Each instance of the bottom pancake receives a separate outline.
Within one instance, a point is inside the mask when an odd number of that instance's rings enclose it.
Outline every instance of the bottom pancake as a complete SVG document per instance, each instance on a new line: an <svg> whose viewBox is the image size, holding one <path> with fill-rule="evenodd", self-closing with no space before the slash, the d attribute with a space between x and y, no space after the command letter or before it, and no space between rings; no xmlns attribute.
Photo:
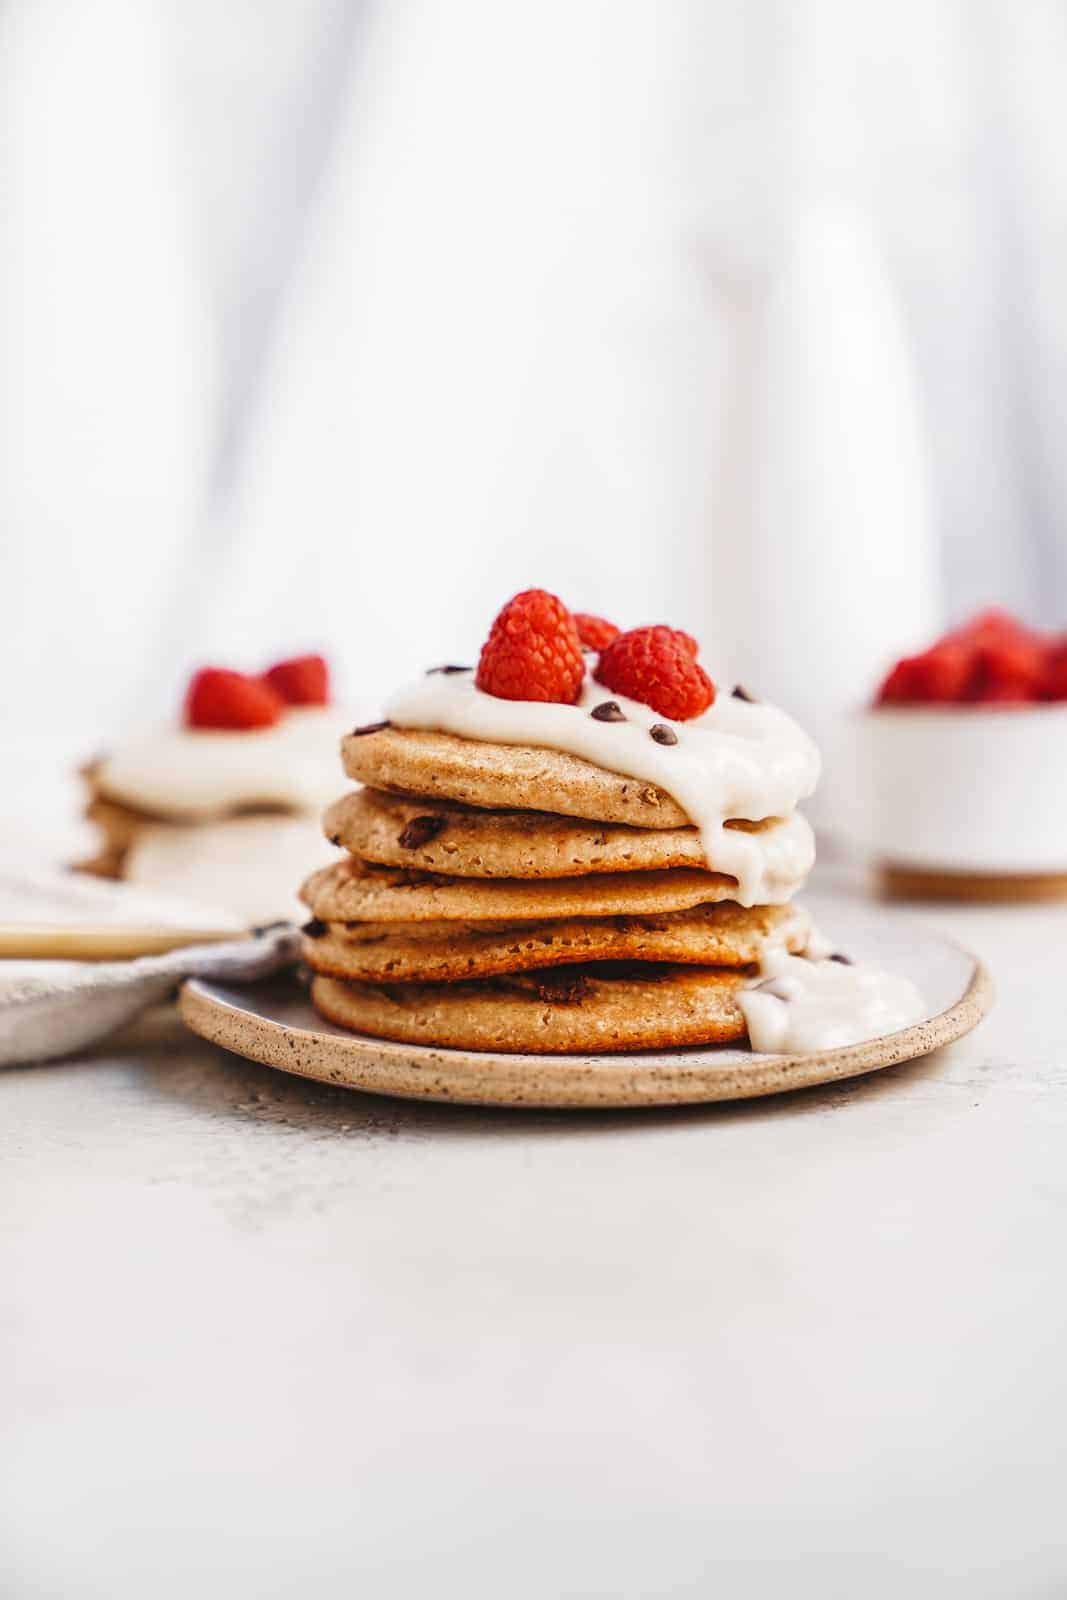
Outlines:
<svg viewBox="0 0 1067 1600"><path fill-rule="evenodd" d="M609 964L559 968L550 973L441 984L370 984L315 976L311 992L314 1007L330 1021L357 1032L407 1043L512 1053L557 1054L648 1050L730 1042L745 1038L745 1023L735 997L748 975L745 969Z"/></svg>
<svg viewBox="0 0 1067 1600"><path fill-rule="evenodd" d="M523 923L308 923L303 957L315 971L329 976L371 982L447 982L596 961L636 961L734 967L758 962L772 938L797 954L806 947L811 925L807 914L792 905L748 908L727 902L653 916L628 915L603 918L579 918Z"/></svg>

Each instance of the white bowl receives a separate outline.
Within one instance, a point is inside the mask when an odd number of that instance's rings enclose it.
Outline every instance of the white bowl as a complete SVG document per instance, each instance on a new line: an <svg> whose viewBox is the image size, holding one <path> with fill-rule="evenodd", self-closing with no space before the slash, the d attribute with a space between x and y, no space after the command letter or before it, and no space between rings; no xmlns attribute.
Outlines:
<svg viewBox="0 0 1067 1600"><path fill-rule="evenodd" d="M1067 704L1020 707L942 706L870 709L860 717L858 732L858 785L866 844L882 862L918 870L990 874L1067 873Z"/></svg>

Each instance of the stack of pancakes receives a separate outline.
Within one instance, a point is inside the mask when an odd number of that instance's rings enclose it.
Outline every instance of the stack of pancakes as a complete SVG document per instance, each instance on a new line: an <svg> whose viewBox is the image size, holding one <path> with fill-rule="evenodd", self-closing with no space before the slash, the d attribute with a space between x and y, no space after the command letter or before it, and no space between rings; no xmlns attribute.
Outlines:
<svg viewBox="0 0 1067 1600"><path fill-rule="evenodd" d="M239 803L207 816L163 816L111 795L102 778L102 764L95 761L81 770L89 793L83 816L97 829L98 843L93 855L76 863L75 871L149 887L226 910L243 921L253 923L293 917L299 912L293 887L298 873L314 861L328 859L331 853L322 842L315 810L267 802Z"/></svg>
<svg viewBox="0 0 1067 1600"><path fill-rule="evenodd" d="M77 870L97 876L120 879L128 876L135 857L145 843L160 835L175 840L189 836L192 830L248 819L283 818L300 814L291 809L267 803L242 804L207 818L188 819L163 816L113 796L102 781L102 763L96 760L80 769L88 791L83 815L98 831L98 847L93 855L77 864Z"/></svg>
<svg viewBox="0 0 1067 1600"><path fill-rule="evenodd" d="M806 947L810 924L792 904L741 907L734 878L707 869L699 833L665 791L554 750L489 743L377 724L347 736L342 747L345 771L364 786L333 803L323 821L328 838L348 854L308 878L301 895L313 915L305 927L304 954L315 975L311 991L315 1007L333 1022L377 1037L439 1046L517 1052L604 1052L723 1042L744 1038L745 1023L735 997L770 941L797 953ZM783 826L769 819L726 824L755 832Z"/></svg>

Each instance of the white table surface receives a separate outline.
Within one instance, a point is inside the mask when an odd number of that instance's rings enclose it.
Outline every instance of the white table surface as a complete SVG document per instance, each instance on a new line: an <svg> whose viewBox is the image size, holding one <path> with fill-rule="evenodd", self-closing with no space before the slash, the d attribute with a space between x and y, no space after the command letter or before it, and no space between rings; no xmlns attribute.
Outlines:
<svg viewBox="0 0 1067 1600"><path fill-rule="evenodd" d="M386 1101L291 1079L197 1042L167 1013L83 1060L9 1071L1 1078L4 1486L0 1499L0 1589L7 1597L372 1596L554 1597L721 1596L1056 1596L1067 1593L1067 1293L1064 1276L1067 1181L1066 910L875 910L950 930L990 961L1001 992L997 1009L973 1035L926 1060L837 1087L731 1106L635 1114L507 1113Z"/></svg>

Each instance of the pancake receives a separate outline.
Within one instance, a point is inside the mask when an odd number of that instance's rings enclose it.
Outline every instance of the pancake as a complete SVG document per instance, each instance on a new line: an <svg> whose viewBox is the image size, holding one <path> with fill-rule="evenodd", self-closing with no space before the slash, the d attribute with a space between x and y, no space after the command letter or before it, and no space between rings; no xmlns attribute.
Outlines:
<svg viewBox="0 0 1067 1600"><path fill-rule="evenodd" d="M456 878L368 865L350 857L314 872L304 884L300 896L316 918L324 922L387 922L391 923L517 921L663 913L733 899L738 887L732 878L695 869L617 874L591 874L581 878L526 880Z"/></svg>
<svg viewBox="0 0 1067 1600"><path fill-rule="evenodd" d="M105 847L96 854L71 863L71 870L78 873L114 880L121 880L123 873L124 857L122 853L112 851Z"/></svg>
<svg viewBox="0 0 1067 1600"><path fill-rule="evenodd" d="M98 828L103 837L103 852L120 860L150 820L145 815L119 803L94 794L86 806L84 813L86 819Z"/></svg>
<svg viewBox="0 0 1067 1600"><path fill-rule="evenodd" d="M596 1053L668 1048L728 1042L745 1038L745 1024L734 994L746 979L746 970L668 965L634 968L606 966L562 967L550 973L442 984L368 984L316 976L310 991L315 1008L331 1022L364 1034L411 1043L512 1053Z"/></svg>
<svg viewBox="0 0 1067 1600"><path fill-rule="evenodd" d="M601 824L535 811L488 811L445 800L422 799L362 788L340 797L326 812L322 824L329 840L368 862L458 876L481 878L560 878L598 872L623 872L706 866L700 835L696 828L640 829L620 824ZM809 832L804 821L769 819L762 822L730 821L726 826L766 837L769 845L786 830Z"/></svg>
<svg viewBox="0 0 1067 1600"><path fill-rule="evenodd" d="M689 819L672 797L654 784L617 774L560 751L463 739L444 733L386 726L364 734L352 733L342 740L342 761L349 777L380 790L448 799L490 809L543 811L550 800L552 812L594 820L657 829L689 827Z"/></svg>
<svg viewBox="0 0 1067 1600"><path fill-rule="evenodd" d="M728 902L658 916L570 919L524 924L445 923L408 925L391 923L323 924L304 940L304 960L318 973L366 981L445 982L546 968L578 962L626 960L735 967L758 962L770 939L782 940L793 954L806 948L810 925L806 914L792 907L744 908Z"/></svg>
<svg viewBox="0 0 1067 1600"><path fill-rule="evenodd" d="M222 907L250 924L299 918L301 909L294 886L310 866L328 861L333 855L313 817L280 810L250 810L217 819L186 822L160 819L94 793L84 814L100 830L101 847L95 855L74 864L75 870L177 895L187 901Z"/></svg>
<svg viewBox="0 0 1067 1600"><path fill-rule="evenodd" d="M274 818L285 820L300 815L287 808L256 804L242 805L219 818L183 819L158 815L109 796L99 785L100 762L91 762L80 770L90 793L83 813L86 820L97 828L101 836L99 852L88 860L77 863L76 870L111 877L124 877L130 854L148 838L165 838L170 831L177 840L187 837L190 829L208 826L223 820L251 818Z"/></svg>

